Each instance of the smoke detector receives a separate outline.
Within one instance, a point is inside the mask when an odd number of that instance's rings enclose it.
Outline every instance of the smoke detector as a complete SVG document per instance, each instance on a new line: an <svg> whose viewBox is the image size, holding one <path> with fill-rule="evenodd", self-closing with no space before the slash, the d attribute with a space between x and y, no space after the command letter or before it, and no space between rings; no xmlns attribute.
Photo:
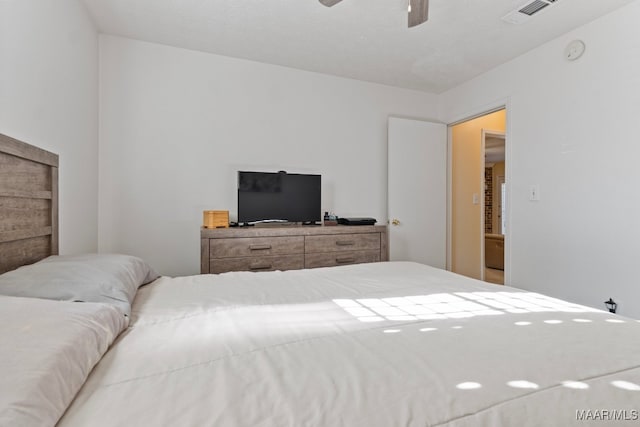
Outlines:
<svg viewBox="0 0 640 427"><path fill-rule="evenodd" d="M526 3L501 18L501 19L509 23L516 24L520 24L524 23L530 19L535 15L541 12L558 1L559 0L534 0Z"/></svg>
<svg viewBox="0 0 640 427"><path fill-rule="evenodd" d="M574 40L567 45L564 51L565 58L570 61L574 61L581 57L585 50L585 45L583 41L579 40Z"/></svg>

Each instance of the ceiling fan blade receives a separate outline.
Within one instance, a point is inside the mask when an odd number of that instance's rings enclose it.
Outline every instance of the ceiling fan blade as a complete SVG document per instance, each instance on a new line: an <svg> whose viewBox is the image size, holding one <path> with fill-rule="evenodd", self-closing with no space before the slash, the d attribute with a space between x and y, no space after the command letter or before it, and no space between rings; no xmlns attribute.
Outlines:
<svg viewBox="0 0 640 427"><path fill-rule="evenodd" d="M342 0L319 0L322 5L329 7L333 6L341 1Z"/></svg>
<svg viewBox="0 0 640 427"><path fill-rule="evenodd" d="M428 20L428 0L409 0L410 9L408 15L408 27L410 28L422 24ZM324 3L323 0L320 1Z"/></svg>

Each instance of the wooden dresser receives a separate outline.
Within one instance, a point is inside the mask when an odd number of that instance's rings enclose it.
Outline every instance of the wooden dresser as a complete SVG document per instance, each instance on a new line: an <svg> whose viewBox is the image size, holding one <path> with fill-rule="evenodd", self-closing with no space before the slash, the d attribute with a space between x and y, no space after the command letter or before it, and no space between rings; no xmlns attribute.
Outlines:
<svg viewBox="0 0 640 427"><path fill-rule="evenodd" d="M384 261L388 261L388 239L386 226L279 226L215 229L201 229L201 273L220 273L232 271L256 271L287 270Z"/></svg>

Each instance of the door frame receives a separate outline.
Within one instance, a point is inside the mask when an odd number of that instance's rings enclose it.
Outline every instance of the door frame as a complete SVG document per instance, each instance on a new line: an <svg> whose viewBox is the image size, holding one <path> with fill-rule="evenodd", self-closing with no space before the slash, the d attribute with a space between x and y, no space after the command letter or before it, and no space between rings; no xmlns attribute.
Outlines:
<svg viewBox="0 0 640 427"><path fill-rule="evenodd" d="M504 109L506 110L505 142L505 174L507 203L506 204L507 221L506 225L507 231L504 244L504 284L507 285L511 284L511 264L512 260L511 249L511 237L513 229L512 224L512 171L512 152L513 142L511 136L511 105L510 98L503 98L487 105L482 106L475 109L470 112L459 114L445 121L447 125L447 239L446 269L451 271L452 267L452 200L452 127L460 123L465 122ZM506 143L507 139L510 143Z"/></svg>

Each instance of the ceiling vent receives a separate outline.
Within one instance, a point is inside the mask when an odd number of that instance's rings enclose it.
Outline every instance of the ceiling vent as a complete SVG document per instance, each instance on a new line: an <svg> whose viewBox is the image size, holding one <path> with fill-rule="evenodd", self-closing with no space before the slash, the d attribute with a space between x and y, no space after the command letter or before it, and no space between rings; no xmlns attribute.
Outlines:
<svg viewBox="0 0 640 427"><path fill-rule="evenodd" d="M541 11L557 2L559 0L533 0L523 5L504 16L502 18L504 21L515 24L521 24L529 20L533 16L541 12Z"/></svg>

